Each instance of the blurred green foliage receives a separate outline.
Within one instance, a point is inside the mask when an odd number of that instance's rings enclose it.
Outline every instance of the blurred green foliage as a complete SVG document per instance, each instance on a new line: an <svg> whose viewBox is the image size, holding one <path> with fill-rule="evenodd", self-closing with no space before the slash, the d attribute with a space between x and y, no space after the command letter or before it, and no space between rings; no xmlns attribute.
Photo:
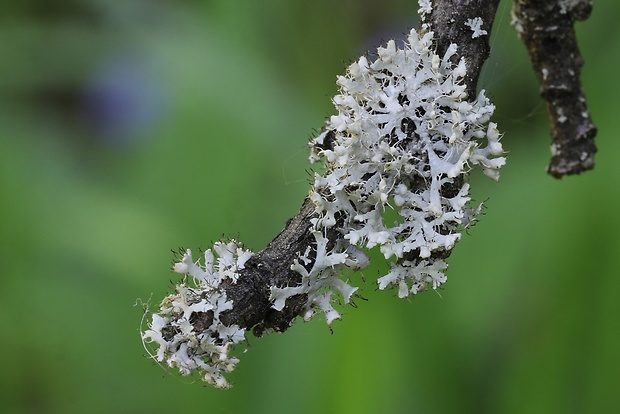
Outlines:
<svg viewBox="0 0 620 414"><path fill-rule="evenodd" d="M543 173L548 158L549 130L526 53L509 24L510 1L502 0L492 39L493 54L480 83L493 97L509 160L498 185L474 173L472 187L478 200L489 200L485 217L465 236L451 258L447 288L400 301L393 292L376 292L372 281L380 264L364 272L363 294L370 300L345 310L332 335L320 319L295 325L287 334L253 338L232 379L236 386L230 391L215 390L161 369L146 358L138 333L145 302L154 306L170 290L172 249L207 247L222 235L240 238L250 249L261 249L297 210L309 188L306 140L332 112L329 97L336 93L335 78L353 58L386 38L402 34L417 20L415 0L364 1L116 0L4 1L0 6L0 317L1 328L0 411L4 413L178 413L182 412L253 413L587 413L620 412L620 322L620 220L615 211L620 202L619 174L613 159L620 151L614 130L615 99L620 93L617 69L620 62L619 2L597 0L591 19L577 26L585 62L583 79L593 116L599 128L596 170L558 181Z"/></svg>

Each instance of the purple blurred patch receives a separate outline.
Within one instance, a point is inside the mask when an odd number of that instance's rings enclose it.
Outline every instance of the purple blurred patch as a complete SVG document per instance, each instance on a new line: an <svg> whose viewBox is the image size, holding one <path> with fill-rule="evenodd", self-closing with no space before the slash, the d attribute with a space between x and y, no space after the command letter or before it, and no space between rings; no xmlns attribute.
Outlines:
<svg viewBox="0 0 620 414"><path fill-rule="evenodd" d="M162 86L154 72L154 67L148 60L137 55L124 54L120 56L111 56L101 64L86 82L83 93L83 114L86 123L94 138L115 145L131 144L149 137L148 131L152 130L164 111L165 99Z"/></svg>

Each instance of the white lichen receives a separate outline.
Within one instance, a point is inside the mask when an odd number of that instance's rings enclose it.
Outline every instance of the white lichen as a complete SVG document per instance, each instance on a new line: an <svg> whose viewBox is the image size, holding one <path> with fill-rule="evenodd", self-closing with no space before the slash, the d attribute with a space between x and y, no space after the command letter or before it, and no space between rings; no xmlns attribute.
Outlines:
<svg viewBox="0 0 620 414"><path fill-rule="evenodd" d="M338 112L328 120L322 133L310 143L312 148L311 161L322 161L326 168L325 174L316 174L311 198L315 204L318 217L313 223L313 231L323 234L335 230L342 239L338 249L330 252L318 251L316 255L346 254L351 245L369 249L377 246L391 265L389 273L378 280L379 289L397 285L400 298L426 289L439 287L445 280L446 258L461 236L461 230L469 225L480 210L480 206L470 207L469 186L464 180L471 167L478 165L487 176L497 180L500 168L505 162L496 124L489 122L494 108L482 91L474 101L468 102L463 82L466 72L464 59L454 66L451 61L457 46L452 44L442 58L432 51L433 32L421 35L412 29L405 49L398 49L394 41L378 49L378 58L371 62L364 56L349 67L346 75L338 78L340 93L332 99ZM386 211L396 212L396 220L388 221Z"/></svg>
<svg viewBox="0 0 620 414"><path fill-rule="evenodd" d="M472 31L472 39L488 34L486 30L482 29L483 22L482 18L478 17L476 17L472 19L468 19L465 23L465 25L469 27Z"/></svg>
<svg viewBox="0 0 620 414"><path fill-rule="evenodd" d="M340 315L332 305L332 293L335 289L343 296L345 305L349 303L353 295L358 288L350 286L340 278L343 269L359 270L367 266L368 262L366 255L354 246L340 241L331 251L328 247L329 240L317 231L312 231L317 244L313 247L316 254L315 259L310 259L310 248L292 264L291 269L301 274L302 278L301 283L294 287L271 287L271 298L273 302L273 308L279 311L283 309L287 298L295 295L306 294L308 298L304 311L304 320L309 320L315 313L316 308L324 312L328 326L336 319L340 319ZM347 244L346 248L340 248L341 244ZM306 268L311 264L311 269Z"/></svg>
<svg viewBox="0 0 620 414"><path fill-rule="evenodd" d="M245 340L245 330L236 325L224 325L220 320L221 313L232 309L233 303L228 300L222 285L236 283L240 270L252 255L250 251L243 249L236 241L214 243L216 257L210 249L205 252L203 265L193 259L191 250L187 250L180 261L174 265L174 271L192 277L176 286L176 293L169 295L162 301L158 313L153 314L149 327L141 336L146 345L152 343L159 347L151 356L158 362L167 364L170 368L177 368L182 375L189 375L195 372L199 372L203 380L219 388L228 388L229 384L223 374L232 371L239 359L228 355L233 346Z"/></svg>
<svg viewBox="0 0 620 414"><path fill-rule="evenodd" d="M418 12L418 14L423 18L426 14L430 14L432 10L432 1L430 0L418 0L419 7Z"/></svg>
<svg viewBox="0 0 620 414"><path fill-rule="evenodd" d="M397 287L400 298L428 289L438 289L446 280L447 258L465 229L474 221L482 206L472 204L466 179L470 170L477 165L489 177L496 180L505 161L496 124L489 122L494 108L483 92L469 102L464 83L466 64L462 58L456 65L452 62L458 48L453 43L441 57L433 51L433 32L419 34L412 29L404 48L399 49L393 40L378 49L375 61L364 56L348 67L346 75L337 78L340 93L332 99L338 113L327 121L321 133L310 142L312 162L323 162L325 173L315 175L310 197L315 206L315 214L309 229L315 242L289 266L299 274L299 283L289 286L269 286L271 305L276 312L283 310L292 296L308 298L301 312L307 321L318 311L324 314L328 325L341 316L332 303L340 297L345 304L350 303L358 288L343 280L344 270L358 270L369 266L369 260L362 249L378 248L389 263L389 272L376 280L379 288ZM234 312L232 301L228 300L224 287L236 283L245 264L254 255L235 241L217 243L204 253L204 263L196 262L188 249L173 270L186 276L173 293L164 299L142 336L148 350L153 343L157 348L151 356L157 361L178 369L184 376L198 371L206 382L222 388L230 386L223 375L233 370L239 360L229 354L232 348L245 340L245 327L224 325L220 318L223 312ZM420 0L421 10L426 13L432 2Z"/></svg>
<svg viewBox="0 0 620 414"><path fill-rule="evenodd" d="M563 108L559 107L557 109L556 107L557 120L559 123L563 123L567 121L568 119L566 115L564 113Z"/></svg>

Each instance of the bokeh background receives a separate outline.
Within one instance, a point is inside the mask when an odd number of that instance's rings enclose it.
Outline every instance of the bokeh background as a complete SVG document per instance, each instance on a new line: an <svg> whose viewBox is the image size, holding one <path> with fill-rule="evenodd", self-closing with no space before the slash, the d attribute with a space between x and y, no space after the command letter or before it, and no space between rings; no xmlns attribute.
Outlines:
<svg viewBox="0 0 620 414"><path fill-rule="evenodd" d="M253 338L233 375L234 388L224 392L162 369L147 358L138 335L145 302L154 307L170 290L172 249L208 247L223 235L239 238L252 249L261 250L297 210L308 190L307 140L333 111L329 98L336 92L335 77L361 53L394 36L402 36L416 21L417 1L319 0L2 0L0 8L0 412L7 413L601 413L620 412L620 207L618 116L620 45L620 2L597 0L591 19L577 26L585 62L583 78L593 117L599 128L596 170L558 181L543 172L549 157L549 127L526 53L509 24L510 1L502 0L491 39L493 52L480 84L494 100L509 160L497 184L476 173L472 176L474 198L487 203L486 215L463 239L450 259L449 281L443 289L400 301L394 291L376 292L372 279L386 269L379 259L356 280L368 300L344 311L332 334L320 318L296 325L284 334Z"/></svg>

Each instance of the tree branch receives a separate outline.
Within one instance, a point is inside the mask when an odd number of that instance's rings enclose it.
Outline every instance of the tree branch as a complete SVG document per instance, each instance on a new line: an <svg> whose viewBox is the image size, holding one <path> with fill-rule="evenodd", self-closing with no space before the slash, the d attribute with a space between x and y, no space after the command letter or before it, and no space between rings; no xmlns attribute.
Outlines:
<svg viewBox="0 0 620 414"><path fill-rule="evenodd" d="M594 138L597 132L588 110L580 79L581 68L583 63L579 50L573 25L575 20L584 20L589 17L592 7L592 0L515 0L513 12L513 23L526 47L541 87L540 92L546 103L552 132L551 161L547 168L548 173L556 178L561 178L565 175L578 174L593 168L596 149Z"/></svg>
<svg viewBox="0 0 620 414"><path fill-rule="evenodd" d="M357 270L368 265L368 259L358 247L372 248L378 246L387 259L391 259L389 273L377 280L380 289L396 286L400 297L440 286L445 280L446 259L460 238L460 230L471 224L481 207L470 207L469 186L464 177L476 164L491 178L496 179L505 160L496 125L489 121L494 108L483 93L477 94L476 87L482 66L489 54L488 39L499 0L437 0L431 8L429 2L420 1L423 24L420 31L411 30L406 48L398 49L393 40L377 50L378 59L370 63L365 56L349 66L346 76L337 78L342 92L333 99L338 115L330 118L321 134L312 141L312 158L325 162L326 174L316 178L310 196L306 198L300 210L265 249L254 255L233 241L217 243L204 253L204 266L195 261L190 250L185 251L173 270L192 277L194 285L183 281L176 286L176 292L166 297L141 338L161 345L154 359L178 368L186 376L196 369L202 372L204 380L219 387L229 386L223 374L232 370L239 359L229 355L230 348L244 340L246 331L252 330L257 337L268 331L284 332L299 315L309 319L317 308L325 314L328 325L340 316L331 304L331 295L336 290L347 304L357 289L340 278L339 269ZM397 211L401 219L398 223L385 224L383 213L388 207Z"/></svg>
<svg viewBox="0 0 620 414"><path fill-rule="evenodd" d="M310 219L315 215L315 206L307 197L299 212L287 222L285 227L266 248L251 258L246 264L237 283L229 286L226 290L227 297L233 301L235 311L225 312L221 317L222 322L228 325L236 324L242 328L253 329L254 335L261 336L265 331L272 330L279 332L285 331L300 314L306 299L302 297L294 297L287 300L285 308L280 311L275 311L271 306L269 286L297 286L301 280L301 274L291 269L292 263L315 241L308 229L311 225ZM242 312L236 310L241 308Z"/></svg>

